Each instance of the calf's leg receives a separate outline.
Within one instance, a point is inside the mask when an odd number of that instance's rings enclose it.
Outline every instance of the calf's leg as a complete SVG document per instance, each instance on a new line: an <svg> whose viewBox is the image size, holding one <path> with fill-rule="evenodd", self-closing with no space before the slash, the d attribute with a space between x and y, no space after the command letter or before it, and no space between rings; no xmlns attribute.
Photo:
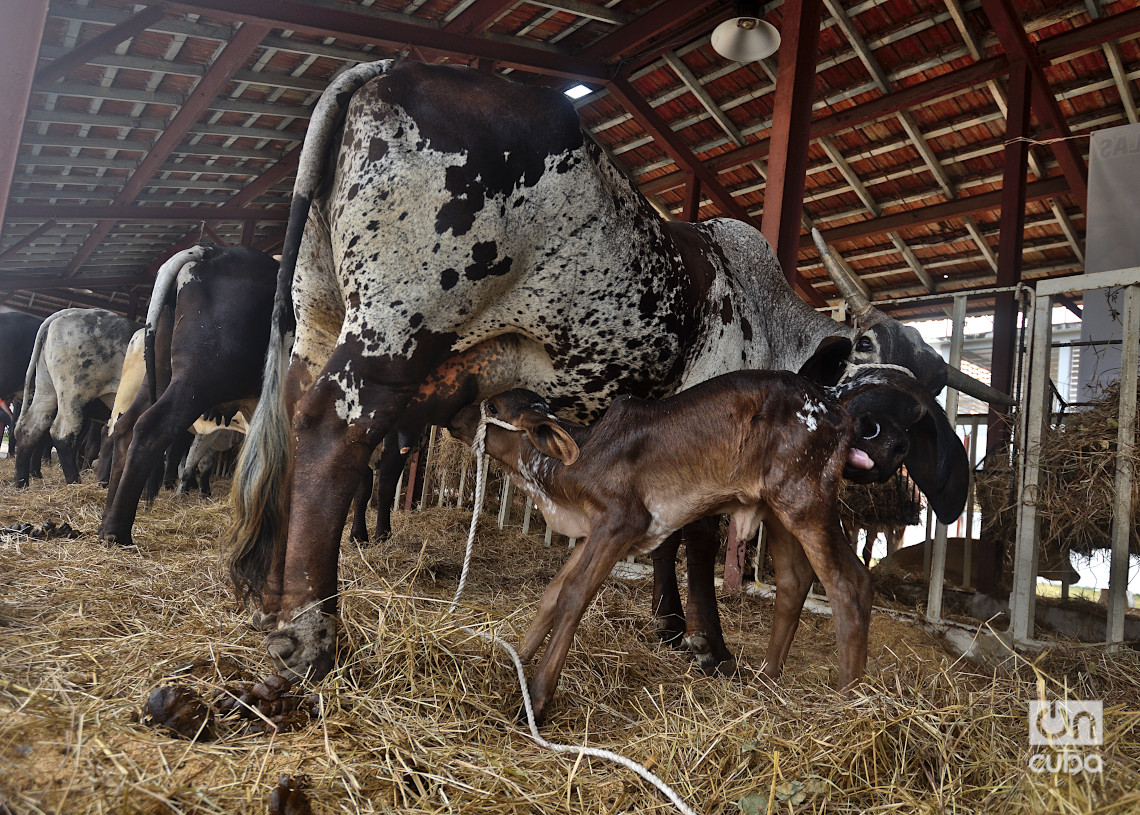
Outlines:
<svg viewBox="0 0 1140 815"><path fill-rule="evenodd" d="M795 516L780 518L787 528L793 529L811 566L826 589L834 620L838 650L840 687L849 688L860 680L865 672L869 626L873 593L871 578L842 531L836 506L816 507Z"/></svg>
<svg viewBox="0 0 1140 815"><path fill-rule="evenodd" d="M536 720L541 720L544 711L553 694L577 629L588 606L618 561L634 548L642 539L649 517L641 518L640 525L636 513L622 514L621 518L593 529L587 540L566 563L556 579L562 579L553 611L553 620L549 642L529 684L529 691ZM528 647L533 639L528 631Z"/></svg>
<svg viewBox="0 0 1140 815"><path fill-rule="evenodd" d="M800 619L803 605L810 590L814 577L811 565L798 540L787 531L779 521L773 518L767 521L769 552L773 563L776 588L774 617L767 651L762 668L762 673L771 679L776 680L781 674Z"/></svg>

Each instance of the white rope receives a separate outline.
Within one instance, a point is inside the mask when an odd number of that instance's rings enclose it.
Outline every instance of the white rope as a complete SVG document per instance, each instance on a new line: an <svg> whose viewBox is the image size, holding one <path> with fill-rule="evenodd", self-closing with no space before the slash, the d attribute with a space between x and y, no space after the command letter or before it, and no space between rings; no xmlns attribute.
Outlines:
<svg viewBox="0 0 1140 815"><path fill-rule="evenodd" d="M507 652L514 664L521 691L531 737L540 746L558 753L571 753L605 759L625 767L659 789L683 815L697 815L694 810L658 776L639 763L609 750L582 745L578 746L550 742L541 735L534 717L533 708L522 662L515 649L496 635L477 631L466 626L457 625L458 629L498 646ZM472 553L477 521L482 509L482 488L485 475L485 461L484 450L487 424L492 424L517 432L520 428L487 415L485 400L480 406L481 420L472 443L472 451L476 458L476 480L473 513L466 545L466 549L458 588L447 613L451 614L457 610L465 585Z"/></svg>
<svg viewBox="0 0 1140 815"><path fill-rule="evenodd" d="M899 371L913 378L915 377L914 372L907 368L899 365L884 363L868 363L856 364L848 363L844 372L840 378L837 384L841 384L850 379L863 370L868 369L885 369Z"/></svg>

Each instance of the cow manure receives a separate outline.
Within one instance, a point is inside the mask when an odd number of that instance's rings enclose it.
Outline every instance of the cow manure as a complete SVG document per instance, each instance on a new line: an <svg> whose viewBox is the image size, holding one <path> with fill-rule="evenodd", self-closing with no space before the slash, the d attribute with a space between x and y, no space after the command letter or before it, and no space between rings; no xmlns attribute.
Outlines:
<svg viewBox="0 0 1140 815"><path fill-rule="evenodd" d="M0 528L0 536L7 535L20 535L36 540L47 540L59 538L75 539L81 536L82 532L71 527L69 523L57 524L53 521L47 520L38 528L28 523L18 524Z"/></svg>
<svg viewBox="0 0 1140 815"><path fill-rule="evenodd" d="M211 709L196 691L184 685L168 685L156 688L148 695L140 721L145 725L161 727L180 737L194 741L212 740Z"/></svg>
<svg viewBox="0 0 1140 815"><path fill-rule="evenodd" d="M290 693L293 687L292 681L278 674L273 674L257 682L235 682L224 685L213 693L212 704L220 715L248 721L243 730L243 734L257 734L273 732L285 732L301 728L320 713L320 698L318 694L301 695Z"/></svg>
<svg viewBox="0 0 1140 815"><path fill-rule="evenodd" d="M268 805L268 815L311 815L312 811L310 803L303 790L307 787L308 781L304 776L297 777L284 775L278 781L277 785L270 794Z"/></svg>

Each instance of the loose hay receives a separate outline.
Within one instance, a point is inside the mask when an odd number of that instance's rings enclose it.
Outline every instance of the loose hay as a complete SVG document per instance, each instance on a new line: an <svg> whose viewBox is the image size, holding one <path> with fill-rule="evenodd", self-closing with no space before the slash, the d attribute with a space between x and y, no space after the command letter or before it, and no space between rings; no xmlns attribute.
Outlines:
<svg viewBox="0 0 1140 815"><path fill-rule="evenodd" d="M105 493L89 484L65 488L56 469L26 491L13 490L11 460L0 460L0 526L51 520L88 532L78 540L0 537L0 804L17 813L264 813L279 777L304 778L313 813L672 813L657 791L608 762L561 757L538 749L514 720L520 693L501 651L455 630L445 610L457 583L468 521L463 511L443 508L397 517L394 541L369 548L345 544L341 560L343 645L340 667L316 687L324 713L296 732L248 736L241 721L217 720L209 743L187 743L139 723L141 705L152 688L178 679L205 695L242 672L261 677L271 672L261 641L232 599L220 542L227 519L227 502L162 496L136 525L137 549L107 548L94 540ZM1140 753L1136 729L1140 666L1132 651L1112 659L1096 649L1059 646L1037 661L989 671L952 659L937 638L883 614L873 617L868 681L851 698L830 690L835 654L831 619L805 614L780 685L768 686L756 675L767 639L772 604L741 594L721 598L727 635L745 669L741 680L705 678L683 655L656 644L647 582L609 581L585 617L550 710L547 738L613 749L649 766L699 812L1130 812L1140 807ZM461 620L497 630L517 642L545 585L567 552L485 522L481 526ZM1038 776L1028 772L1027 705L1045 676L1045 695L1105 700L1107 732L1102 776Z"/></svg>
<svg viewBox="0 0 1140 815"><path fill-rule="evenodd" d="M1061 424L1048 427L1040 449L1041 481L1037 506L1043 539L1067 545L1070 551L1087 556L1093 551L1110 548L1113 507L1116 499L1115 478L1118 428L1119 382L1106 388L1096 400L1066 414ZM976 492L983 515L1001 540L1015 539L1016 517L1012 474L1006 465L988 468L976 476ZM1130 543L1130 554L1140 555L1140 479L1133 484ZM1140 438L1138 434L1137 445L1133 449L1133 468L1140 473Z"/></svg>

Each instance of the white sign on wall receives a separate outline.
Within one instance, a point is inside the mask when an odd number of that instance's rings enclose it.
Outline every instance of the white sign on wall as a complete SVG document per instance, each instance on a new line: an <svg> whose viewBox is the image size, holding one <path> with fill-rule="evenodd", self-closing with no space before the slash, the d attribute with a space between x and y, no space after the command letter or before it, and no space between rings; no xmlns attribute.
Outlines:
<svg viewBox="0 0 1140 815"><path fill-rule="evenodd" d="M1140 266L1140 123L1096 131L1091 135L1085 258L1085 274ZM1081 341L1121 340L1120 289L1101 289L1085 292ZM1120 376L1120 345L1098 346L1083 346L1080 358L1080 401L1088 401L1097 397L1103 387L1117 381Z"/></svg>

